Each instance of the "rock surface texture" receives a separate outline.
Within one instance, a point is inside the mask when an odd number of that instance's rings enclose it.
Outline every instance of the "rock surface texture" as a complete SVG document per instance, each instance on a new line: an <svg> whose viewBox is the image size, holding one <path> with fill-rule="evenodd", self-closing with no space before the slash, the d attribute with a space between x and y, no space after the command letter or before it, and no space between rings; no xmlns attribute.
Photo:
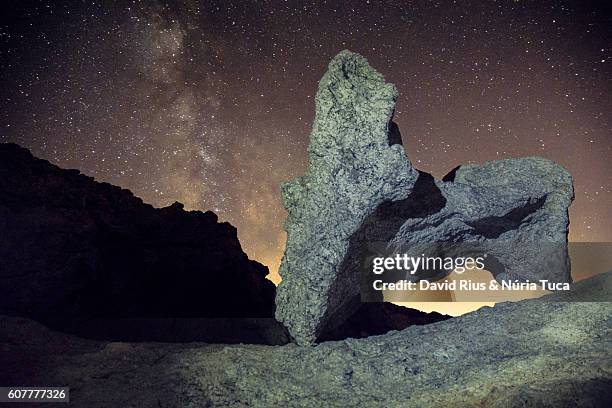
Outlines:
<svg viewBox="0 0 612 408"><path fill-rule="evenodd" d="M287 328L298 344L312 344L343 323L359 306L362 294L368 288L367 259L382 248L385 253L414 251L420 254L452 256L482 253L489 255L486 266L497 279L549 279L559 282L571 281L567 251L568 208L573 198L572 178L566 170L547 159L535 157L512 159L459 167L440 180L413 168L404 151L398 127L392 120L397 91L358 54L343 51L334 58L320 82L316 100L316 115L310 139L308 169L305 175L282 185L283 204L289 213L285 225L288 236L285 253L280 269L282 281L277 291L276 316ZM414 279L441 277L450 271L418 272ZM387 280L397 280L405 276L387 276ZM374 293L371 300L379 300L380 293Z"/></svg>
<svg viewBox="0 0 612 408"><path fill-rule="evenodd" d="M265 278L268 272L266 267L249 259L240 247L235 228L229 224L217 222L217 216L213 212L184 211L180 203L159 210L150 206L127 190L104 183L99 183L75 170L63 170L43 160L34 158L29 151L14 144L0 144L0 296L0 312L30 317L56 328L67 329L95 318L124 317L128 318L187 317L274 317L275 286Z"/></svg>
<svg viewBox="0 0 612 408"><path fill-rule="evenodd" d="M181 344L96 342L56 333L25 319L0 317L0 384L38 387L42 384L69 386L71 406L78 407L399 407L539 407L609 407L612 403L612 303L571 302L582 299L609 299L612 294L612 277L609 273L577 284L574 291L522 302L501 304L449 320L374 337L322 343L314 347L303 347L292 344L280 346Z"/></svg>

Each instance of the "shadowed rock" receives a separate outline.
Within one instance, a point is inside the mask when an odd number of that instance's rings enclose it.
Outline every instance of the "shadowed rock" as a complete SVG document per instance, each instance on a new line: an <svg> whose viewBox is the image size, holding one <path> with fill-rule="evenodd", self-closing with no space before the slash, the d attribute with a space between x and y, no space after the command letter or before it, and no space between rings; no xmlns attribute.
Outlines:
<svg viewBox="0 0 612 408"><path fill-rule="evenodd" d="M319 337L320 341L342 340L348 338L362 338L371 336L384 334L392 330L401 330L414 325L426 325L451 318L452 317L435 312L428 313L417 310L395 305L391 303L383 302L376 303L372 302L369 303L361 303L352 315L335 327L328 326L328 330L322 333Z"/></svg>
<svg viewBox="0 0 612 408"><path fill-rule="evenodd" d="M235 228L227 223L219 223L213 212L184 211L180 202L159 210L147 204L127 190L105 183L99 183L75 170L64 170L34 157L25 149L13 144L0 144L0 308L0 312L30 317L56 328L104 337L104 333L95 333L98 321L108 325L112 318L218 318L222 317L265 318L265 331L275 325L281 339L287 337L278 323L273 322L275 286L264 277L269 273L266 267L249 259L240 247ZM236 319L226 324L221 320L182 320L183 328L195 324L210 332L230 327L232 341L240 341L240 325ZM161 332L165 322L142 324L154 331L150 340L170 336ZM244 330L253 331L255 322L246 319ZM267 337L250 334L241 340ZM193 340L199 338L192 329L188 337ZM147 334L139 331L140 339L147 339ZM228 341L229 334L219 340Z"/></svg>
<svg viewBox="0 0 612 408"><path fill-rule="evenodd" d="M486 267L498 279L571 281L567 251L568 208L573 198L572 179L568 172L550 160L537 157L501 160L480 165L458 166L441 180L414 169L404 152L398 127L392 120L397 91L358 54L343 51L330 62L328 70L320 81L316 101L316 114L309 145L309 166L306 174L282 186L283 203L288 212L286 223L287 243L280 271L283 280L277 291L277 319L283 322L299 344L312 344L324 333L339 327L360 306L361 298L380 302L382 295L371 290L372 275L368 259L374 255L404 253L433 256L474 256L487 253ZM410 275L391 273L384 277L387 281L442 278L451 270L429 270Z"/></svg>

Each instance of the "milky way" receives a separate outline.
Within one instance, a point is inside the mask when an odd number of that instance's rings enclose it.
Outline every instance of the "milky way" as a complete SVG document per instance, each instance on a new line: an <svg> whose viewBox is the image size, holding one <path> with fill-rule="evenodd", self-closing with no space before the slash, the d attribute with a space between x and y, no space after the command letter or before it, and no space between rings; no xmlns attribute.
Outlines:
<svg viewBox="0 0 612 408"><path fill-rule="evenodd" d="M276 271L284 245L283 221L286 215L280 203L279 184L304 172L317 83L331 57L344 48L361 53L400 90L395 117L401 129L407 154L416 167L440 177L458 164L527 155L542 155L563 165L575 176L576 198L571 210L570 240L578 241L612 241L611 143L612 139L612 22L610 10L588 2L509 1L455 2L295 2L272 1L72 2L62 6L50 1L4 5L0 35L2 75L1 81L0 141L17 142L61 167L76 168L89 175L125 187L157 207L181 201L190 209L212 210L237 227L242 245L248 254Z"/></svg>

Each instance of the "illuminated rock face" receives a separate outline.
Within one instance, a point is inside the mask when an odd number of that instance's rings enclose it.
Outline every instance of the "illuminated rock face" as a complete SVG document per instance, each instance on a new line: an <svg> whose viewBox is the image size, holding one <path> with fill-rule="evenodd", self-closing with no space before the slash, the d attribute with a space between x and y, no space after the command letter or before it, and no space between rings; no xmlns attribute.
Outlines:
<svg viewBox="0 0 612 408"><path fill-rule="evenodd" d="M570 281L567 248L568 208L573 198L572 178L566 170L549 160L536 157L502 160L483 164L458 167L441 180L414 169L404 152L398 127L392 120L397 91L358 54L343 51L330 62L328 70L320 81L316 101L316 115L309 146L309 167L305 175L282 185L283 203L288 212L285 228L288 234L286 248L280 271L283 280L276 293L276 315L299 344L312 344L339 325L359 307L364 274L363 266L374 245L382 243L388 251L405 251L415 244L469 242L478 244L477 250L491 254L487 266L497 279L523 279L548 278L558 281ZM464 245L454 249L429 247L426 252L458 256L468 251ZM414 279L430 276L417 274Z"/></svg>
<svg viewBox="0 0 612 408"><path fill-rule="evenodd" d="M396 127L391 121L397 95L397 91L393 85L385 83L383 77L371 67L363 57L344 50L331 61L328 71L321 80L316 98L316 117L310 138L308 170L306 174L282 186L282 197L288 216L285 227L288 234L286 250L279 270L283 280L278 289L276 318L285 324L296 341L301 344L313 343L319 333L327 311L342 307L345 300L343 292L330 296L329 289L338 278L338 267L346 254L351 236L378 205L385 201L404 199L409 194L418 174L407 159L402 146L389 136Z"/></svg>

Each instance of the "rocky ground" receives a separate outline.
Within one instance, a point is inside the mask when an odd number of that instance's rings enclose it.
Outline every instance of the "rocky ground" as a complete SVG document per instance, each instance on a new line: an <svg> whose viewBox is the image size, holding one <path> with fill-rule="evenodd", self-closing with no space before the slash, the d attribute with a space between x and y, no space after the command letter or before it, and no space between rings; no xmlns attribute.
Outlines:
<svg viewBox="0 0 612 408"><path fill-rule="evenodd" d="M612 273L578 283L575 292L482 309L461 317L423 326L413 326L401 331L362 339L326 342L313 347L302 347L294 344L279 346L96 342L54 332L29 320L7 317L0 318L0 380L2 384L70 386L71 407L193 407L214 406L237 407L345 407L349 406L386 407L461 407L476 406L499 407L607 407L612 401L611 316L612 304L605 302L574 302L570 300L611 299Z"/></svg>

